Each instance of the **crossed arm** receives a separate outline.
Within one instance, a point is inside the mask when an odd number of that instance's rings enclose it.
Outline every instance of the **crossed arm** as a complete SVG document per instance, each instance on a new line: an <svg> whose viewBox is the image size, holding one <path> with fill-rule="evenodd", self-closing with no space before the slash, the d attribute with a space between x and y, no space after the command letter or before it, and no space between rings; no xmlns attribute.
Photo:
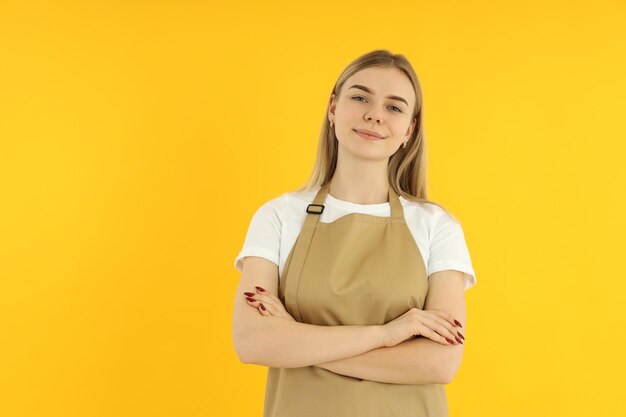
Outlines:
<svg viewBox="0 0 626 417"><path fill-rule="evenodd" d="M275 367L287 367L317 366L332 372L356 378L389 383L407 384L450 383L460 366L464 344L445 345L421 336L410 339L391 347L381 347L382 326L316 326L270 316L261 317L237 299L235 315L236 330L234 334L238 352L244 362ZM464 295L464 275L461 271L448 270L432 273L429 278L429 287L424 306L424 310L433 309L447 311L464 326L458 330L465 336L467 331L466 309ZM258 274L249 274L244 266L239 292L252 287L259 280L273 295L277 290L273 275L274 264L261 258L251 261L258 262ZM259 333L255 330L264 321L265 330ZM286 331L283 326L291 326Z"/></svg>
<svg viewBox="0 0 626 417"><path fill-rule="evenodd" d="M392 347L377 348L349 358L314 365L336 373L362 379L388 383L409 384L426 384L430 383L449 384L460 367L464 344L444 345L421 336L403 342ZM429 278L429 288L426 299L424 309L438 309L445 310L462 323L462 335L467 336L466 306L464 296L464 273L456 270L446 270L433 273Z"/></svg>

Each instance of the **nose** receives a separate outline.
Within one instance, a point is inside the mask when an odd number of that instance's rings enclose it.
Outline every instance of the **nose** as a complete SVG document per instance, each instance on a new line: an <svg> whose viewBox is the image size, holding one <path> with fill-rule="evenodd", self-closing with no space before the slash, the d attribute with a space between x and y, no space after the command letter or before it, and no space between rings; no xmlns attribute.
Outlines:
<svg viewBox="0 0 626 417"><path fill-rule="evenodd" d="M379 115L377 115L374 117L370 115L369 115L365 118L369 121L367 122L372 122L370 121L375 120L376 123L380 123L382 119Z"/></svg>
<svg viewBox="0 0 626 417"><path fill-rule="evenodd" d="M381 122L382 122L383 117L382 116L381 110L377 107L376 106L372 106L366 111L365 116L366 120L369 122L375 121L377 124Z"/></svg>

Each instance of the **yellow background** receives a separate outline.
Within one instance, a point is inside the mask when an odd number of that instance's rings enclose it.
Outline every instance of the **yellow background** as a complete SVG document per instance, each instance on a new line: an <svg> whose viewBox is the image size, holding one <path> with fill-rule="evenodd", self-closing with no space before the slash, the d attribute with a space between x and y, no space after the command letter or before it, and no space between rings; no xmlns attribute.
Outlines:
<svg viewBox="0 0 626 417"><path fill-rule="evenodd" d="M447 389L451 416L611 416L623 413L624 332L624 146L626 3L622 1L357 2L241 2L159 1L125 2L0 1L0 416L261 416L267 367L240 364L231 341L232 307L239 276L232 263L242 245L252 214L261 204L302 184L311 170L329 93L340 71L355 57L379 47L407 55L423 84L430 197L444 205L462 221L478 284L467 292L469 330L461 369Z"/></svg>

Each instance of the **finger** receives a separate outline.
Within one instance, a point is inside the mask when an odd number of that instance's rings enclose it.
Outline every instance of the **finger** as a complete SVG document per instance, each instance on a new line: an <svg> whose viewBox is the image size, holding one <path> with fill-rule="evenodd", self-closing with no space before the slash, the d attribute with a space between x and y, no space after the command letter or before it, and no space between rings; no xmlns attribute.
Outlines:
<svg viewBox="0 0 626 417"><path fill-rule="evenodd" d="M457 342L463 344L454 327L452 326L446 321L440 318L439 316L434 315L432 316L427 316L422 319L422 322L431 330L435 332L446 339L452 341L456 340Z"/></svg>
<svg viewBox="0 0 626 417"><path fill-rule="evenodd" d="M270 310L268 309L264 303L259 303L258 309L260 313L264 316L271 316L272 314Z"/></svg>
<svg viewBox="0 0 626 417"><path fill-rule="evenodd" d="M258 307L259 303L263 303L266 307L271 304L271 305L275 304L275 301L270 297L264 294L257 294L251 297L246 297L246 301L247 300L254 304L254 306ZM249 301L252 300L254 301Z"/></svg>
<svg viewBox="0 0 626 417"><path fill-rule="evenodd" d="M453 326L461 328L463 327L461 323L453 317L453 315L448 312L444 310L428 310L434 312L447 321L453 325Z"/></svg>
<svg viewBox="0 0 626 417"><path fill-rule="evenodd" d="M432 326L430 327L441 335L448 339L457 340L461 340L460 332L456 329L459 329L443 318L439 315L436 313L427 317L439 326L438 327Z"/></svg>
<svg viewBox="0 0 626 417"><path fill-rule="evenodd" d="M446 338L447 340L452 341L456 340L457 344L463 344L463 343L462 339L458 336L457 331L453 329L451 330L446 327L447 326L442 325L438 325L436 329L433 330L435 330L442 336ZM449 322L443 322L446 323L444 324L449 326Z"/></svg>
<svg viewBox="0 0 626 417"><path fill-rule="evenodd" d="M268 292L264 293L257 293L249 297L251 298L258 301L270 303L276 305L283 305L282 301L274 295L271 293ZM249 293L244 293L247 298Z"/></svg>
<svg viewBox="0 0 626 417"><path fill-rule="evenodd" d="M255 307L262 311L269 311L271 315L279 315L280 310L274 304L272 300L268 301L268 297L263 297L255 296L254 301L250 301L250 298L247 300L250 305ZM264 299L257 299L262 298ZM263 305L263 307L260 306Z"/></svg>
<svg viewBox="0 0 626 417"><path fill-rule="evenodd" d="M259 306L261 309L261 305L273 316L279 317L283 317L287 318L288 317L284 309L280 303L277 304L272 301L268 302L267 301L263 301Z"/></svg>
<svg viewBox="0 0 626 417"><path fill-rule="evenodd" d="M269 298L279 302L282 304L282 302L279 297L266 289L263 289L263 291L261 291L262 287L257 287L259 286L255 287L257 295L263 295Z"/></svg>
<svg viewBox="0 0 626 417"><path fill-rule="evenodd" d="M275 306L267 304L268 303L262 302L264 303L259 303L259 311L265 316L269 316L282 317L282 314L280 314L280 311L276 311Z"/></svg>
<svg viewBox="0 0 626 417"><path fill-rule="evenodd" d="M246 296L246 299L250 302L257 308L260 302L265 304L266 307L269 304L276 304L276 303L275 299L268 295L264 294L256 294L250 297ZM279 299L277 303L280 303ZM254 300L252 301L249 300Z"/></svg>
<svg viewBox="0 0 626 417"><path fill-rule="evenodd" d="M287 312L284 306L279 298L270 293L258 293L251 297L249 297L257 302L253 305L258 307L258 303L260 302L264 303L265 307L270 308L272 315L277 316L289 317Z"/></svg>
<svg viewBox="0 0 626 417"><path fill-rule="evenodd" d="M258 304L259 306L259 301L257 301L249 297L246 297L246 303L251 307L255 309L260 310Z"/></svg>
<svg viewBox="0 0 626 417"><path fill-rule="evenodd" d="M259 308L259 304L263 301L262 300L258 300L250 297L246 297L246 301L248 305L255 308Z"/></svg>
<svg viewBox="0 0 626 417"><path fill-rule="evenodd" d="M435 321L446 328L448 332L440 333L447 338L454 340L463 340L464 337L455 324L450 324L455 321L452 315L443 310L429 310L425 313L430 313L427 317Z"/></svg>
<svg viewBox="0 0 626 417"><path fill-rule="evenodd" d="M278 296L267 290L261 291L258 289L262 287L255 287L256 289L256 294L254 297L260 296L264 296L266 300L267 299L270 299L278 303L283 304L279 297Z"/></svg>
<svg viewBox="0 0 626 417"><path fill-rule="evenodd" d="M281 311L281 315L286 316L288 315L286 307L282 300L276 296L270 293L270 294L266 295L264 299L264 302L268 302L277 309Z"/></svg>
<svg viewBox="0 0 626 417"><path fill-rule="evenodd" d="M259 301L266 300L267 298L264 294L256 293L252 295L248 295L251 293L244 293L244 297L249 298L251 298L257 301Z"/></svg>
<svg viewBox="0 0 626 417"><path fill-rule="evenodd" d="M465 338L459 329L462 328L461 323L457 320L451 314L444 310L437 310L439 313L439 317L446 321L442 322L445 326L459 343L463 344ZM449 323L454 323L453 325Z"/></svg>
<svg viewBox="0 0 626 417"><path fill-rule="evenodd" d="M450 345L455 344L452 340L445 337L444 337L435 331L429 328L425 328L427 329L421 334L436 342L446 345Z"/></svg>
<svg viewBox="0 0 626 417"><path fill-rule="evenodd" d="M269 302L274 303L279 302L280 304L280 300L278 299L270 293L257 293L249 297L258 301L265 302Z"/></svg>

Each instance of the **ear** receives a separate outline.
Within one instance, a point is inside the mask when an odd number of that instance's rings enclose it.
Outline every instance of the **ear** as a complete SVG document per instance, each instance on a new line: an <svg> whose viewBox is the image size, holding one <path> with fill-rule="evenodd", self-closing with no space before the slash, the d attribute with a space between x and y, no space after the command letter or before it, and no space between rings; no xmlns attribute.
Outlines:
<svg viewBox="0 0 626 417"><path fill-rule="evenodd" d="M408 137L410 137L411 136L416 125L417 119L415 118L413 118L413 120L411 124L407 133Z"/></svg>
<svg viewBox="0 0 626 417"><path fill-rule="evenodd" d="M329 120L332 119L334 119L336 104L334 102L335 98L335 94L331 94L329 101L328 116Z"/></svg>

